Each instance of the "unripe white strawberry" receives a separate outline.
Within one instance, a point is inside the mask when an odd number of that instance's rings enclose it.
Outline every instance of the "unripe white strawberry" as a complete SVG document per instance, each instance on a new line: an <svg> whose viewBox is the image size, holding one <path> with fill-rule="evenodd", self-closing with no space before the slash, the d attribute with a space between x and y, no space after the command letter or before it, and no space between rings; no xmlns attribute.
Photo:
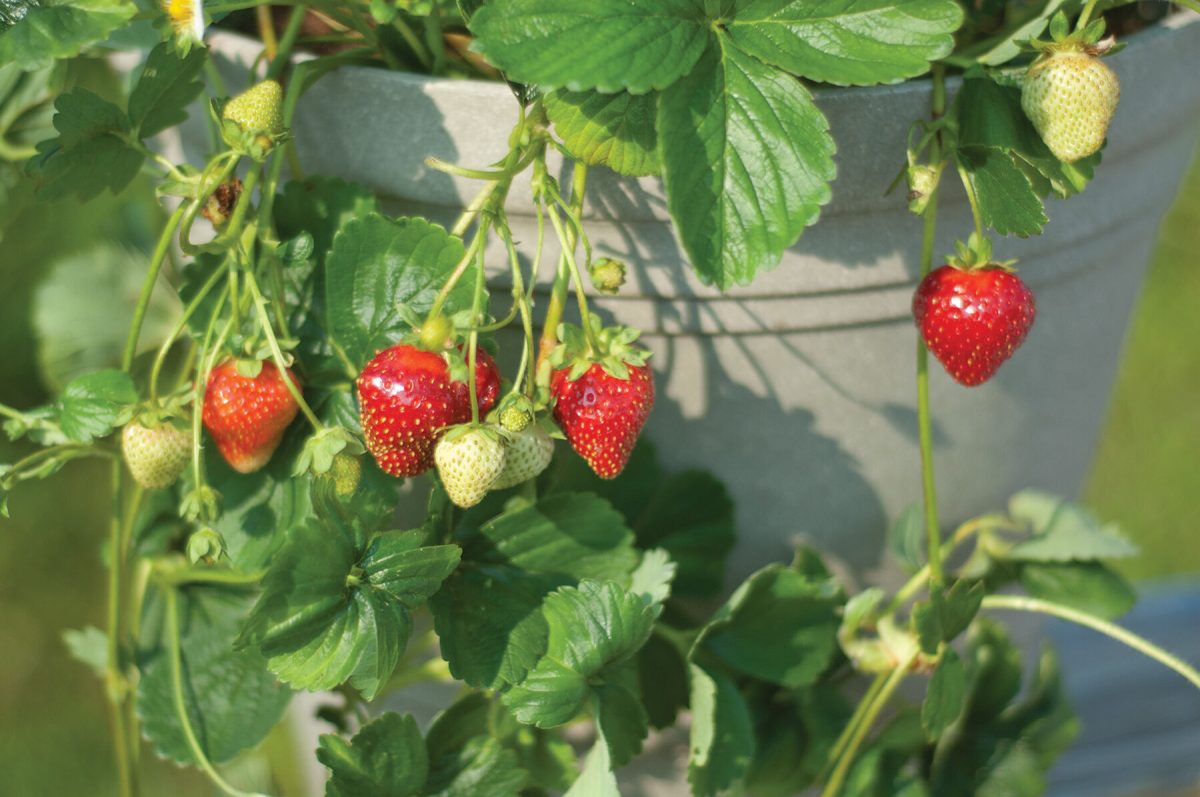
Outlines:
<svg viewBox="0 0 1200 797"><path fill-rule="evenodd" d="M283 92L281 85L273 80L263 80L229 100L222 112L223 117L236 123L247 132L270 135L280 132L283 128L283 114L282 110Z"/></svg>
<svg viewBox="0 0 1200 797"><path fill-rule="evenodd" d="M453 503L462 508L468 508L479 503L493 486L505 466L505 447L496 431L482 427L469 425L454 428L439 440L434 450L434 460L440 477L448 495Z"/></svg>
<svg viewBox="0 0 1200 797"><path fill-rule="evenodd" d="M134 421L126 425L122 434L122 451L126 462L135 481L146 489L162 489L170 486L175 482L186 466L190 455L192 438L190 433L167 422L150 428Z"/></svg>
<svg viewBox="0 0 1200 797"><path fill-rule="evenodd" d="M1114 72L1098 58L1083 50L1066 49L1048 52L1032 64L1025 78L1021 99L1022 108L1056 158L1069 163L1093 154L1101 148L1119 99L1119 82Z"/></svg>
<svg viewBox="0 0 1200 797"><path fill-rule="evenodd" d="M505 467L491 489L503 489L517 485L536 477L550 464L555 444L548 434L539 424L535 423L512 435L505 443Z"/></svg>

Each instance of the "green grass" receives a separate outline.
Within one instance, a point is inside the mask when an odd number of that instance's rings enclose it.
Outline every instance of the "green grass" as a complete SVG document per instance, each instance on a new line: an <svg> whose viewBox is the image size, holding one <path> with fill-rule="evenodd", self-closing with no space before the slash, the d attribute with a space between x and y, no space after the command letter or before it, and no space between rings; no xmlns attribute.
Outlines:
<svg viewBox="0 0 1200 797"><path fill-rule="evenodd" d="M1176 204L1165 220L1162 235L1133 321L1108 418L1083 498L1105 518L1117 521L1142 547L1142 555L1121 565L1132 578L1153 578L1200 573L1200 160L1195 160Z"/></svg>

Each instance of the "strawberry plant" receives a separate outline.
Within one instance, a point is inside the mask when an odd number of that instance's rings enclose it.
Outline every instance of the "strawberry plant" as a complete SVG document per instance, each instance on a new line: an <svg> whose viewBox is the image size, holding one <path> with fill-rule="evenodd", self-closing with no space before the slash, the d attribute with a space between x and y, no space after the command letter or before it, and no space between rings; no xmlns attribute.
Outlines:
<svg viewBox="0 0 1200 797"><path fill-rule="evenodd" d="M114 362L76 374L45 407L0 407L6 433L34 450L0 469L0 513L22 512L20 485L87 456L112 460L108 628L77 633L75 651L104 675L121 797L139 794L138 759L143 739L160 757L197 768L231 797L251 794L224 765L265 740L299 690L319 693L320 760L331 796L618 794L617 772L642 753L651 729L688 734L685 780L693 794L951 795L1035 793L1077 727L1049 650L1024 688L1018 648L989 614L1000 609L1048 614L1095 629L1160 661L1200 688L1197 669L1110 622L1132 605L1132 591L1106 561L1133 553L1122 535L1064 499L1030 489L943 534L935 491L928 351L965 387L985 383L1019 348L1035 319L1035 298L1011 262L993 259L1007 235L1034 236L1048 223L1043 201L1082 192L1095 171L1119 94L1097 1L959 4L953 0L389 0L296 3L278 22L266 4L170 1L154 12L112 1L0 7L0 156L24 162L42 197L89 199L151 174L168 213ZM667 472L640 433L653 418L656 372L634 329L604 324L588 292L618 293L636 267L593 253L583 212L590 168L663 178L671 222L698 278L723 290L752 282L815 224L836 187L835 142L809 87L892 84L930 74L929 118L914 121L901 175L921 227L920 283L913 300L923 506L895 520L889 545L909 579L891 594L875 585L853 595L808 547L729 586L724 561L735 541L731 498L705 471ZM288 131L307 90L337 67L362 61L444 75L505 78L514 91L507 154L493 165L429 163L481 186L453 225L386 213L372 193L335 175L306 177ZM124 99L114 100L62 80L63 64L152 16L158 32ZM207 23L238 24L250 8L264 48L249 90L228 98L204 41ZM975 226L936 269L934 236L941 180L961 180ZM205 163L176 163L154 139L192 115L208 126L211 150ZM538 232L533 263L520 256L505 204L518 183L533 195ZM406 690L456 682L459 695L429 722L404 712ZM164 283L178 298L179 312L153 334L146 320ZM408 479L429 488L420 520L401 523L396 510L414 502ZM485 268L491 261L510 271L508 296L493 296ZM555 276L539 287L539 264L550 237ZM908 678L925 684L919 703L896 697ZM947 73L962 78L950 99Z"/></svg>

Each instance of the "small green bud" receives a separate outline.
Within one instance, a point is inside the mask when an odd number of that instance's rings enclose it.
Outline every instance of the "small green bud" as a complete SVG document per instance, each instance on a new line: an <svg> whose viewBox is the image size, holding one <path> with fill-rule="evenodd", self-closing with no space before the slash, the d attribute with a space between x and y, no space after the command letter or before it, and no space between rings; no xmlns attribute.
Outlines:
<svg viewBox="0 0 1200 797"><path fill-rule="evenodd" d="M610 258L602 258L589 264L589 274L595 288L602 293L609 294L616 294L625 282L627 268L623 262Z"/></svg>
<svg viewBox="0 0 1200 797"><path fill-rule="evenodd" d="M205 527L194 533L189 537L186 548L186 553L189 561L194 565L199 563L212 564L226 554L225 542L220 534L210 527Z"/></svg>

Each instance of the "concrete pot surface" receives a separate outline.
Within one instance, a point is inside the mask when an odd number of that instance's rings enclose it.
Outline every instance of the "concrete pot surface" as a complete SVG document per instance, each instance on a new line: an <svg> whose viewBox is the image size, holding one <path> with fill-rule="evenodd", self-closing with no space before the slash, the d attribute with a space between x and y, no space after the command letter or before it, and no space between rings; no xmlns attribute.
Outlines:
<svg viewBox="0 0 1200 797"><path fill-rule="evenodd" d="M921 491L916 438L914 355L915 335L909 308L917 274L920 223L906 210L902 192L882 195L903 162L907 126L928 113L931 84L921 79L893 86L816 91L839 148L832 203L775 270L725 294L700 284L691 273L670 227L660 180L621 178L604 169L592 169L586 214L594 249L634 264L622 296L596 301L606 317L644 329L660 390L647 430L669 468L707 467L728 485L737 504L739 539L729 578L739 578L765 562L788 558L790 546L802 539L841 559L858 576L868 575L882 564L885 527ZM932 395L939 502L947 525L998 507L1016 490L1033 485L1071 496L1079 492L1106 408L1126 326L1161 218L1171 201L1197 138L1200 115L1200 16L1179 14L1166 24L1131 36L1128 48L1108 61L1122 80L1122 98L1095 181L1070 202L1049 201L1044 235L996 240L997 257L1014 258L1038 300L1038 319L1025 345L985 387L962 389L933 362ZM480 185L434 171L423 165L427 155L479 168L502 158L517 104L500 83L439 79L366 68L343 68L322 79L300 103L294 130L305 170L363 183L387 198L393 211L451 220ZM972 228L958 181L946 180L936 252L945 253ZM517 180L508 203L511 224L526 256L535 238L528 180ZM218 34L213 44L239 62L250 64L258 49L244 39ZM502 251L491 249L490 267L501 284L506 268ZM548 282L555 260L550 246L541 277Z"/></svg>

